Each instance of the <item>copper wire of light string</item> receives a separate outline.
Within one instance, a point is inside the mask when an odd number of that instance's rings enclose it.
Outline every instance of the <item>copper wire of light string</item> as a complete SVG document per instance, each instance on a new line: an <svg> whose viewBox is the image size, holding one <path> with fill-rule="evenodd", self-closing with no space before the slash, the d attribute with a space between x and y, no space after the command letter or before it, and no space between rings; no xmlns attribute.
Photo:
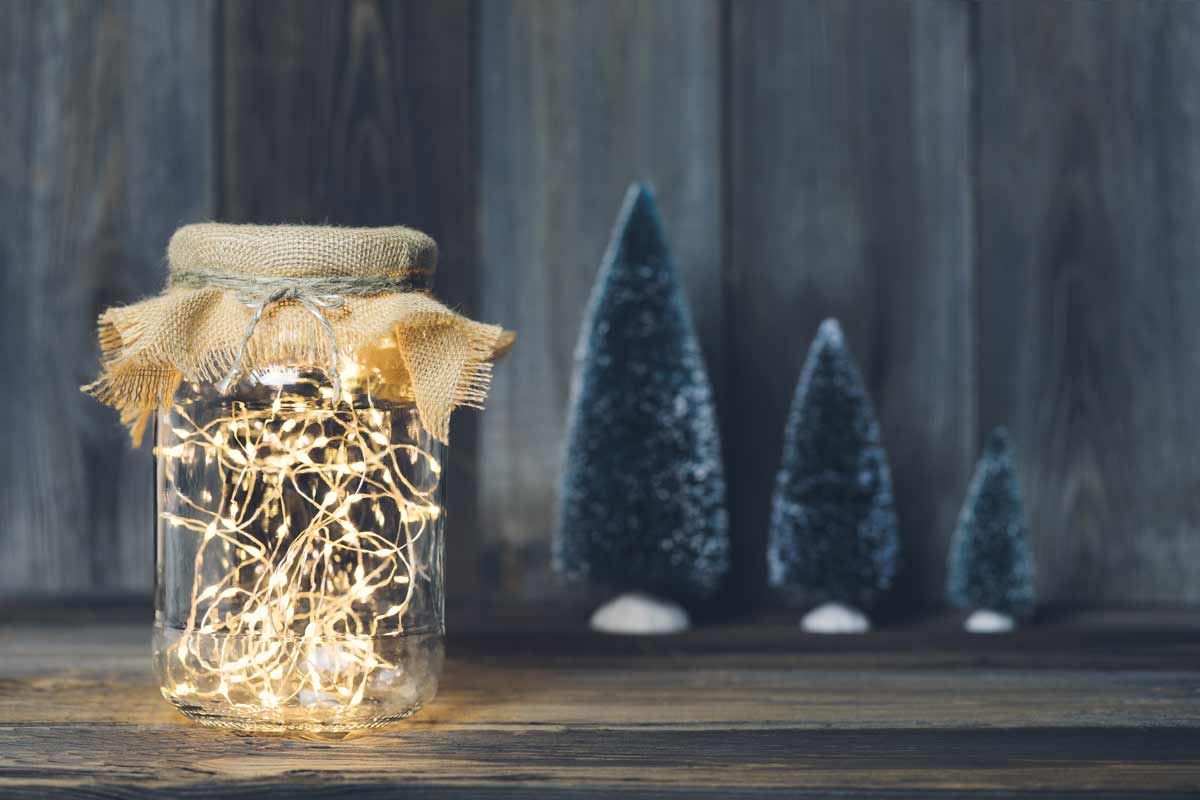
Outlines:
<svg viewBox="0 0 1200 800"><path fill-rule="evenodd" d="M181 404L174 407L173 445L157 449L160 458L187 466L201 458L217 465L220 497L203 487L192 497L176 486L173 511L160 515L167 524L198 537L187 624L164 658L165 691L179 698L216 701L265 716L285 706L315 706L325 710L352 709L361 703L373 675L398 668L378 651L376 636L400 634L419 582L432 579L415 546L441 513L436 501L441 468L435 458L412 441L392 442L392 411L376 407L368 391L365 407L334 403L332 389L323 386L316 401L279 388L269 408L255 408L234 400L226 416L198 423ZM422 460L431 485L418 486L406 473L421 474ZM208 578L212 564L219 563L220 578ZM292 512L298 505L307 512L307 523Z"/></svg>

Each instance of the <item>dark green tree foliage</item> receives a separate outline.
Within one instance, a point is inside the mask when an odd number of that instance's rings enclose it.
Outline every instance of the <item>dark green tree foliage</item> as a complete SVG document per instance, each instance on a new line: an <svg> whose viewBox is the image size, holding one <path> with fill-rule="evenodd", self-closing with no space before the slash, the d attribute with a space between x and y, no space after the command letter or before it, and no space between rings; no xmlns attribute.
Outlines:
<svg viewBox="0 0 1200 800"><path fill-rule="evenodd" d="M770 525L768 560L770 581L774 585L795 587L813 600L840 602L866 609L891 585L898 559L898 536L890 473L878 425L858 369L846 345L839 323L828 319L820 327L803 368L786 427L781 469L777 476Z"/></svg>
<svg viewBox="0 0 1200 800"><path fill-rule="evenodd" d="M725 489L712 394L685 299L679 287L651 190L637 184L629 189L594 287L577 348L554 559L556 568L567 575L686 600L711 594L728 568L729 547Z"/></svg>
<svg viewBox="0 0 1200 800"><path fill-rule="evenodd" d="M956 608L985 609L1017 615L1029 612L1034 605L1033 562L1027 538L1027 527L1010 445L1006 431L999 427L993 433L972 479L952 540L948 561L946 594L949 603Z"/></svg>

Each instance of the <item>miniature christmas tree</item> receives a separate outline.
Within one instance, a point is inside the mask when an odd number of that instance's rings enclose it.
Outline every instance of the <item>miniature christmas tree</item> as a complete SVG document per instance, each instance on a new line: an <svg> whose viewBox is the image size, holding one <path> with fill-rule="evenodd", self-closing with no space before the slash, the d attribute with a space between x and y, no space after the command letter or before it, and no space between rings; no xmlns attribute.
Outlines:
<svg viewBox="0 0 1200 800"><path fill-rule="evenodd" d="M651 190L635 184L627 194L589 304L576 353L558 531L554 544L555 567L570 577L583 577L638 593L623 596L596 612L592 627L623 632L663 632L687 628L687 614L674 602L701 598L715 591L728 566L729 548L725 488L712 394L686 302L679 286Z"/></svg>
<svg viewBox="0 0 1200 800"><path fill-rule="evenodd" d="M946 593L949 603L957 608L970 609L974 612L966 621L966 629L975 632L1000 632L1013 629L1016 618L1028 613L1034 605L1033 562L1027 538L1027 528L1010 444L1005 430L999 427L993 433L976 469L952 539L948 563Z"/></svg>
<svg viewBox="0 0 1200 800"><path fill-rule="evenodd" d="M786 427L782 464L776 480L769 535L769 578L772 585L793 587L823 604L804 617L803 628L816 632L860 632L870 628L865 612L891 584L896 569L898 540L890 473L878 425L858 369L846 345L840 325L832 319L822 323L805 362Z"/></svg>

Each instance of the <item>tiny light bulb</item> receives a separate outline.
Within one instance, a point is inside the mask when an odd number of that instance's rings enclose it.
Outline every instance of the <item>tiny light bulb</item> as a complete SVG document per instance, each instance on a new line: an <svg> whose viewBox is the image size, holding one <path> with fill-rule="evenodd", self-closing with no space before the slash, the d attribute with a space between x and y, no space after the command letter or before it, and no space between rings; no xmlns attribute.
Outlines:
<svg viewBox="0 0 1200 800"><path fill-rule="evenodd" d="M177 536L196 534L204 543L220 536L219 547L197 550L193 588L195 616L171 654L171 683L177 696L191 695L190 703L220 697L248 711L277 715L281 706L339 704L347 707L361 704L375 670L397 668L383 659L375 639L385 624L402 631L409 602L390 602L415 591L410 585L426 568L414 562L413 542L425 532L425 521L441 514L431 487L413 485L441 473L439 461L419 447L391 442L392 416L371 405L341 408L302 399L279 388L267 409L233 400L228 416L196 424L182 407L176 407L175 445L161 451L164 458L221 471L223 485L199 489L193 499L176 487L181 505L161 517ZM427 459L427 473L392 473L402 457L401 450L413 465Z"/></svg>

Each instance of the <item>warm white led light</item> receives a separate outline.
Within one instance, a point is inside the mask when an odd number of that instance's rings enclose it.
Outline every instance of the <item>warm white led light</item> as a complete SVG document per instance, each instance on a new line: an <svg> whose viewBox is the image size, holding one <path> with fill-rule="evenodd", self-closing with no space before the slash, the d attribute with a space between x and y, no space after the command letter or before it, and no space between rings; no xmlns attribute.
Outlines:
<svg viewBox="0 0 1200 800"><path fill-rule="evenodd" d="M436 501L440 466L432 455L408 442L393 444L391 413L366 400L366 408L298 397L281 385L271 404L255 409L235 400L220 418L197 424L182 404L172 408L172 442L156 451L169 471L172 463L217 465L221 485L200 489L194 497L177 487L177 500L161 517L171 526L170 536L196 536L189 614L180 637L167 651L165 691L194 704L210 698L229 702L241 712L266 719L296 705L351 709L362 703L373 675L399 668L376 649L376 636L404 632L404 619L425 571L415 545L442 511ZM418 487L407 475L421 462L428 480Z"/></svg>

